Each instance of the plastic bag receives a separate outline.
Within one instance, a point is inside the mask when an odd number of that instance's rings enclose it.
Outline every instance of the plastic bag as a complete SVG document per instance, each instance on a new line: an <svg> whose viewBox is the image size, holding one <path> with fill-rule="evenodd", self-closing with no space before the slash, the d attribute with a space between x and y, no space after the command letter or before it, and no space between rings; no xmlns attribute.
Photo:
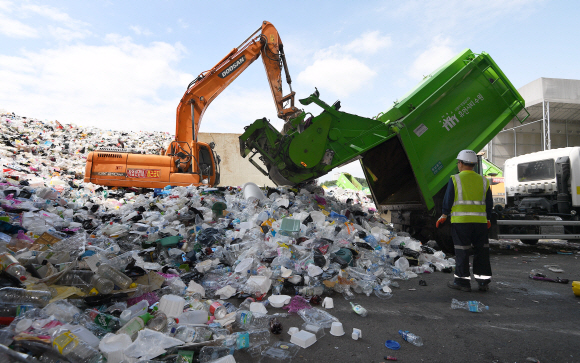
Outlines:
<svg viewBox="0 0 580 363"><path fill-rule="evenodd" d="M181 340L169 337L163 333L147 329L139 331L138 336L134 342L125 349L124 354L129 357L139 358L142 360L152 359L160 355L165 353L167 348L183 344Z"/></svg>

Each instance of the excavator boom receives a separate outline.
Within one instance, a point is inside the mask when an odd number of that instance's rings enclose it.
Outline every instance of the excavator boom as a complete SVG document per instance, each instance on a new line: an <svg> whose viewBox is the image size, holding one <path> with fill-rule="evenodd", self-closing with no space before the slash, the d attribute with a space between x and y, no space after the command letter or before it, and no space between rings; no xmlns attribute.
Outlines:
<svg viewBox="0 0 580 363"><path fill-rule="evenodd" d="M201 73L195 80L190 83L177 108L176 115L176 139L170 143L163 155L142 155L123 149L98 150L90 153L87 158L84 181L107 186L162 188L168 185L201 185L214 186L219 184L220 178L219 168L220 158L213 150L213 143L208 144L198 141L198 134L202 118L209 104L250 65L261 55L277 112L278 117L287 121L302 112L294 106L294 93L291 89L287 95L282 94L282 69L284 69L287 82L291 85L291 80L286 63L282 41L276 29L271 23L264 21L259 29L237 47L233 49L213 67L209 70Z"/></svg>
<svg viewBox="0 0 580 363"><path fill-rule="evenodd" d="M282 67L285 71L289 86L291 81L283 51L283 43L276 29L270 22L264 21L261 27L239 46L233 49L211 69L200 74L188 87L177 108L176 140L181 141L196 140L203 114L211 102L224 90L248 67L261 55L276 108L278 117L285 120L295 116L299 111L294 105L294 97L295 93L291 91L287 96L282 94ZM289 107L285 108L285 103L289 103ZM259 36L253 36L260 31Z"/></svg>

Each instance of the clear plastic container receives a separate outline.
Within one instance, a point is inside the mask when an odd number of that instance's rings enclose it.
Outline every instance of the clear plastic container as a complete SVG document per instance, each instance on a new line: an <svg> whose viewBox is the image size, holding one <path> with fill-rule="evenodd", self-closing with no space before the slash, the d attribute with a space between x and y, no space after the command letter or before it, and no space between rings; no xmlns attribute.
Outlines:
<svg viewBox="0 0 580 363"><path fill-rule="evenodd" d="M122 289L128 289L132 283L132 279L113 267L107 264L100 264L98 267L97 273L101 276L111 280L114 284L118 286Z"/></svg>
<svg viewBox="0 0 580 363"><path fill-rule="evenodd" d="M96 274L91 278L91 283L93 286L99 293L104 294L109 294L113 291L114 287L114 283L110 280L104 277L103 277Z"/></svg>
<svg viewBox="0 0 580 363"><path fill-rule="evenodd" d="M79 363L95 363L99 361L100 357L100 353L68 330L56 336L53 340L52 344L54 348L72 362Z"/></svg>
<svg viewBox="0 0 580 363"><path fill-rule="evenodd" d="M11 287L0 288L0 303L13 304L31 304L43 307L48 304L52 297L51 293L49 291L37 290L29 290Z"/></svg>
<svg viewBox="0 0 580 363"><path fill-rule="evenodd" d="M7 273L17 278L22 281L24 281L28 278L25 276L26 272L25 268L21 265L16 258L6 251L5 253L0 253L0 269L4 270Z"/></svg>

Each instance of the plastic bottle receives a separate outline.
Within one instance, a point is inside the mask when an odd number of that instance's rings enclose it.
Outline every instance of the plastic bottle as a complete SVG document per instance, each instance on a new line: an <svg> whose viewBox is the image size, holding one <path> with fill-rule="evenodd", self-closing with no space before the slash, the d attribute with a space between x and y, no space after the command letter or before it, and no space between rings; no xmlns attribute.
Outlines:
<svg viewBox="0 0 580 363"><path fill-rule="evenodd" d="M459 301L455 299L452 299L451 306L452 309L465 309L471 312L482 312L489 309L489 307L480 302L476 301Z"/></svg>
<svg viewBox="0 0 580 363"><path fill-rule="evenodd" d="M147 328L157 331L161 332L165 332L167 328L168 324L168 320L167 315L160 311L157 311L152 319L147 322Z"/></svg>
<svg viewBox="0 0 580 363"><path fill-rule="evenodd" d="M236 316L235 320L241 327L247 326L252 324L254 316L254 315L255 314L248 310L239 310L236 312Z"/></svg>
<svg viewBox="0 0 580 363"><path fill-rule="evenodd" d="M399 330L399 334L401 335L404 340L414 345L419 347L423 345L422 338L408 331Z"/></svg>
<svg viewBox="0 0 580 363"><path fill-rule="evenodd" d="M250 306L252 302L255 302L255 299L250 297L248 297L240 304L239 309L240 310L250 310Z"/></svg>
<svg viewBox="0 0 580 363"><path fill-rule="evenodd" d="M226 357L231 354L231 350L226 347L206 346L201 349L199 356L199 363L206 363L216 361L220 358Z"/></svg>
<svg viewBox="0 0 580 363"><path fill-rule="evenodd" d="M128 289L132 283L132 279L113 267L105 263L98 265L97 274L101 276L111 280L114 284L118 286L122 289Z"/></svg>
<svg viewBox="0 0 580 363"><path fill-rule="evenodd" d="M129 263L133 260L133 251L128 251L130 252L127 252L110 259L107 263L107 264L116 269L120 271L124 271L124 270Z"/></svg>
<svg viewBox="0 0 580 363"><path fill-rule="evenodd" d="M131 306L126 309L121 313L120 317L120 321L122 325L124 325L133 318L137 316L144 315L142 314L146 313L149 307L149 303L145 300L142 300L138 302L138 303Z"/></svg>
<svg viewBox="0 0 580 363"><path fill-rule="evenodd" d="M0 303L11 304L30 304L45 307L52 298L50 291L36 290L29 290L11 287L5 287L0 289Z"/></svg>
<svg viewBox="0 0 580 363"><path fill-rule="evenodd" d="M74 334L69 331L65 331L54 338L52 345L56 349L69 360L76 363L96 363L100 358L100 353L80 339Z"/></svg>
<svg viewBox="0 0 580 363"><path fill-rule="evenodd" d="M177 327L172 329L172 333L174 338L183 341L187 343L191 342L195 336L195 328L185 325L180 325Z"/></svg>
<svg viewBox="0 0 580 363"><path fill-rule="evenodd" d="M130 336L132 340L135 340L140 330L144 329L148 321L154 317L148 313L145 314L132 318L129 322L119 329L116 334L126 334Z"/></svg>
<svg viewBox="0 0 580 363"><path fill-rule="evenodd" d="M96 274L91 278L91 283L93 286L99 293L104 294L109 294L113 291L114 287L114 283L110 280L102 276Z"/></svg>
<svg viewBox="0 0 580 363"><path fill-rule="evenodd" d="M342 287L338 289L342 290L340 291L343 295L346 301L347 300L351 300L355 298L355 296L351 289L349 285L342 286L343 285L337 284L337 289L339 285L340 286Z"/></svg>
<svg viewBox="0 0 580 363"><path fill-rule="evenodd" d="M119 319L114 316L108 314L102 313L97 310L91 309L87 309L85 312L86 314L94 323L108 331L114 331L118 330L121 326Z"/></svg>
<svg viewBox="0 0 580 363"><path fill-rule="evenodd" d="M4 270L7 273L17 278L22 281L24 281L28 278L25 276L26 272L25 268L21 265L16 258L6 251L5 253L0 253L0 269ZM18 231L21 232L23 231Z"/></svg>
<svg viewBox="0 0 580 363"><path fill-rule="evenodd" d="M88 290L92 289L90 282L95 273L89 270L71 270L58 280L58 285L66 285L75 286L83 290L83 291L88 288Z"/></svg>
<svg viewBox="0 0 580 363"><path fill-rule="evenodd" d="M297 294L304 296L307 296L322 295L322 294L324 290L323 286L319 285L317 286L307 286L297 287L296 290Z"/></svg>
<svg viewBox="0 0 580 363"><path fill-rule="evenodd" d="M365 308L358 304L353 304L351 301L350 304L354 312L363 317L366 317L368 314L367 310Z"/></svg>
<svg viewBox="0 0 580 363"><path fill-rule="evenodd" d="M25 313L25 312L34 308L34 305L11 304L0 304L0 317L15 317L20 316Z"/></svg>

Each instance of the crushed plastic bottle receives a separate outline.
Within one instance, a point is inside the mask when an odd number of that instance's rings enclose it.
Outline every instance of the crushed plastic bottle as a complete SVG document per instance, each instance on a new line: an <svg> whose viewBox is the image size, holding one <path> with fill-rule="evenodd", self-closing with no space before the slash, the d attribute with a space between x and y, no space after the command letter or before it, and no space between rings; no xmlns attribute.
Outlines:
<svg viewBox="0 0 580 363"><path fill-rule="evenodd" d="M490 309L489 308L489 307L480 302L476 301L459 301L456 299L452 299L451 306L452 309L463 309L467 310L471 312L478 312L480 313Z"/></svg>
<svg viewBox="0 0 580 363"><path fill-rule="evenodd" d="M419 347L423 345L423 341L422 341L421 337L418 336L408 331L399 330L399 334L401 335L404 340L414 345Z"/></svg>

